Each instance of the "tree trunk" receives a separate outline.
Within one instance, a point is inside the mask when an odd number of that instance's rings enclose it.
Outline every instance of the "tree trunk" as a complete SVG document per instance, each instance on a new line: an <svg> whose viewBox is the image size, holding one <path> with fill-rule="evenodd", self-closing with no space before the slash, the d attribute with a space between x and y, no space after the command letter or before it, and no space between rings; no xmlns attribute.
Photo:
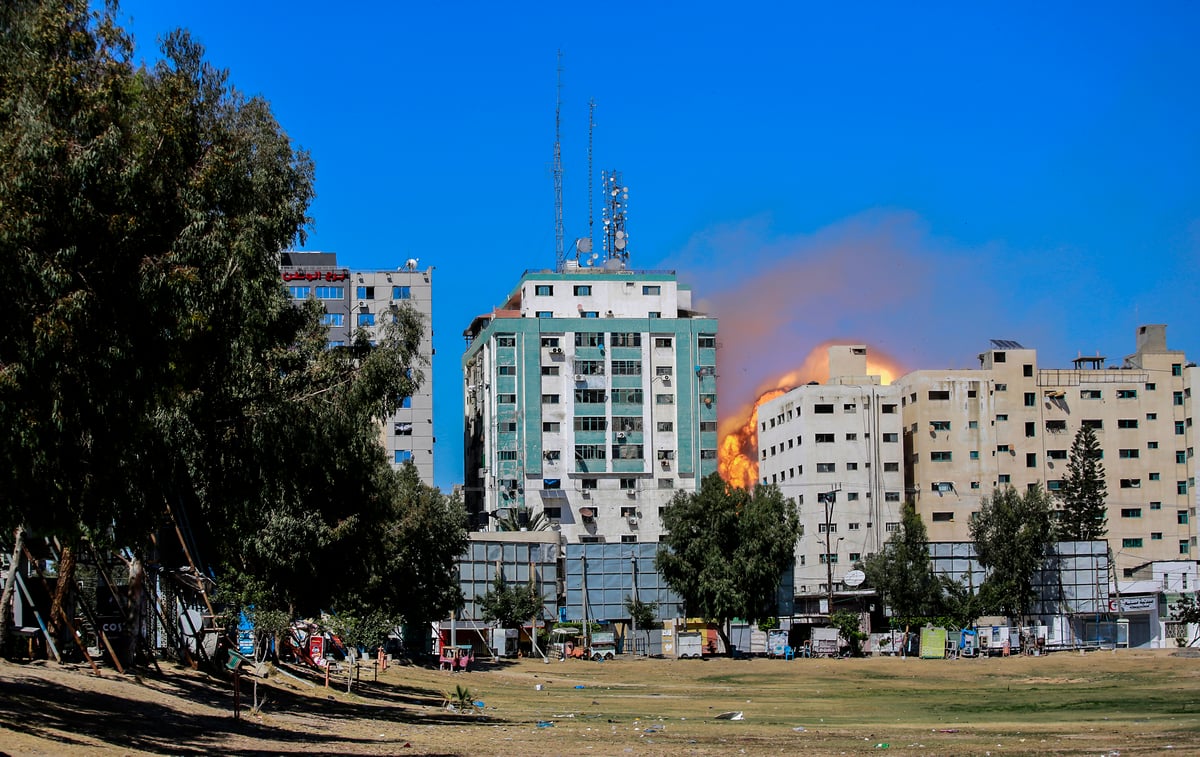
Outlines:
<svg viewBox="0 0 1200 757"><path fill-rule="evenodd" d="M64 606L68 593L74 585L74 577L76 562L75 550L69 546L65 546L62 550L58 567L58 576L53 595L48 621L50 634L54 637L60 648L64 646L70 632L58 619L67 617Z"/></svg>
<svg viewBox="0 0 1200 757"><path fill-rule="evenodd" d="M728 621L721 621L717 623L717 632L723 642L728 655L732 656L733 652L733 648L731 644L727 626Z"/></svg>
<svg viewBox="0 0 1200 757"><path fill-rule="evenodd" d="M21 526L14 530L14 548L12 559L4 577L3 589L0 593L0 649L4 648L12 622L12 608L16 582L16 575L24 541L24 530Z"/></svg>
<svg viewBox="0 0 1200 757"><path fill-rule="evenodd" d="M135 555L129 565L128 606L126 612L126 623L128 635L128 658L133 665L137 662L142 641L143 621L144 584L145 574L142 561Z"/></svg>

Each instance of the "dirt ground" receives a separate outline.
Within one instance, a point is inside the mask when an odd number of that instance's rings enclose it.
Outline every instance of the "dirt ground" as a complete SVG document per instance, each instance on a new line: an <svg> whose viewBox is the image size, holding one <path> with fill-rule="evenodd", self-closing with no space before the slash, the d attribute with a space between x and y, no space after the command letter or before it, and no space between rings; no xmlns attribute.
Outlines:
<svg viewBox="0 0 1200 757"><path fill-rule="evenodd" d="M1200 754L1200 659L1161 651L1121 650L1055 654L1033 658L942 660L875 658L859 660L620 659L608 662L481 661L475 670L457 674L415 665L394 665L374 679L370 669L348 694L344 678L325 688L323 678L288 667L300 680L275 672L258 683L259 710L232 717L232 683L171 664L124 675L107 669L97 678L87 666L0 663L0 753L11 755L112 754L382 755L575 754L615 755L818 754L840 755L878 753L913 755L1085 754L1098 755ZM446 709L445 697L460 686L482 705L462 713ZM253 679L242 678L242 706L253 704Z"/></svg>

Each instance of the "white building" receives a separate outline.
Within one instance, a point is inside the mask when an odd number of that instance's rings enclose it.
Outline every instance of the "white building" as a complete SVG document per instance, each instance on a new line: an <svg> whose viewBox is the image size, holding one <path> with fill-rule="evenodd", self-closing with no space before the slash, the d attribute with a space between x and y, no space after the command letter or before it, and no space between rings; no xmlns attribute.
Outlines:
<svg viewBox="0 0 1200 757"><path fill-rule="evenodd" d="M411 259L395 270L355 271L337 265L336 253L287 251L282 254L281 275L293 298L297 301L315 297L325 308L324 320L329 329L329 346L335 347L347 344L355 330L362 328L374 334L397 307L411 306L420 316L425 328L419 348L419 364L411 367L425 376L414 395L402 399L401 406L381 428L381 440L393 465L397 467L412 459L423 483L434 485L433 437L432 308L432 267L419 271L417 260Z"/></svg>
<svg viewBox="0 0 1200 757"><path fill-rule="evenodd" d="M476 318L464 333L465 501L479 528L490 529L495 518L512 512L523 518L543 513L568 543L658 541L661 531L660 511L678 491L695 491L701 478L717 469L716 320L693 310L690 289L679 284L673 272L628 270L618 258L592 268L571 261L561 271L527 271L501 307Z"/></svg>
<svg viewBox="0 0 1200 757"><path fill-rule="evenodd" d="M877 551L899 526L903 489L900 396L897 387L881 385L880 376L867 376L867 347L854 345L829 348L830 380L825 384L802 385L758 407L759 479L766 484L778 484L784 495L796 502L804 532L796 548L795 595L825 595L831 590L844 590L843 579L854 563Z"/></svg>

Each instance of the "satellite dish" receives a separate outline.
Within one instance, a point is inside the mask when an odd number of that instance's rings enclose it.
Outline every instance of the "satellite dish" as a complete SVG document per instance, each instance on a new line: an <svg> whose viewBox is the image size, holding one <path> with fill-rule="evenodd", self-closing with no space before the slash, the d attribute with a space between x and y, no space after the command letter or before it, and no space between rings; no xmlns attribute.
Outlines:
<svg viewBox="0 0 1200 757"><path fill-rule="evenodd" d="M626 235L625 231L618 229L615 233L616 238L619 239L623 239Z"/></svg>
<svg viewBox="0 0 1200 757"><path fill-rule="evenodd" d="M592 246L592 240L589 238L582 238L576 241L577 250L581 253L587 253L591 252Z"/></svg>
<svg viewBox="0 0 1200 757"><path fill-rule="evenodd" d="M862 584L866 580L865 572L861 570L851 570L844 575L843 582L846 586L852 587L856 587Z"/></svg>
<svg viewBox="0 0 1200 757"><path fill-rule="evenodd" d="M623 250L626 246L626 240L620 236L620 234L618 231L618 236L614 243L614 247L618 250Z"/></svg>

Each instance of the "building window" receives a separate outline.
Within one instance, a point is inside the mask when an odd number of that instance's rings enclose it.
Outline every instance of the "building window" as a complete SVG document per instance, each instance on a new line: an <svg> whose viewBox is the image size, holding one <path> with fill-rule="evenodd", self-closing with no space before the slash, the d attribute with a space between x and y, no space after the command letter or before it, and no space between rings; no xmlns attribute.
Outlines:
<svg viewBox="0 0 1200 757"><path fill-rule="evenodd" d="M1023 394L1024 404L1025 407L1036 407L1036 394L1032 392L1027 392Z"/></svg>
<svg viewBox="0 0 1200 757"><path fill-rule="evenodd" d="M833 554L826 553L819 556L820 564L838 564L838 554Z"/></svg>
<svg viewBox="0 0 1200 757"><path fill-rule="evenodd" d="M662 432L673 432L673 421L657 421L656 423L657 431Z"/></svg>
<svg viewBox="0 0 1200 757"><path fill-rule="evenodd" d="M345 323L345 314L339 313L325 313L322 317L322 324L327 326L342 327Z"/></svg>
<svg viewBox="0 0 1200 757"><path fill-rule="evenodd" d="M701 349L716 349L716 340L715 336L709 335L702 335L698 337L697 346Z"/></svg>
<svg viewBox="0 0 1200 757"><path fill-rule="evenodd" d="M574 342L576 347L601 347L605 346L604 333L600 332L577 332L574 336Z"/></svg>
<svg viewBox="0 0 1200 757"><path fill-rule="evenodd" d="M885 532L890 533L894 533L899 531L900 527L900 522L885 522Z"/></svg>
<svg viewBox="0 0 1200 757"><path fill-rule="evenodd" d="M574 419L574 431L603 431L607 430L607 419L603 416L579 416Z"/></svg>
<svg viewBox="0 0 1200 757"><path fill-rule="evenodd" d="M639 360L612 360L611 371L613 375L641 375L642 371L642 362Z"/></svg>
<svg viewBox="0 0 1200 757"><path fill-rule="evenodd" d="M1122 538L1122 548L1142 548L1143 544L1143 538Z"/></svg>
<svg viewBox="0 0 1200 757"><path fill-rule="evenodd" d="M952 459L952 451L931 451L930 456L931 462L950 462Z"/></svg>
<svg viewBox="0 0 1200 757"><path fill-rule="evenodd" d="M1085 427L1091 428L1094 430L1103 430L1103 421L1098 419L1085 419L1081 421L1081 425Z"/></svg>
<svg viewBox="0 0 1200 757"><path fill-rule="evenodd" d="M641 334L637 332L615 332L610 335L610 342L612 347L641 347Z"/></svg>
<svg viewBox="0 0 1200 757"><path fill-rule="evenodd" d="M882 414L896 414L896 404L882 404Z"/></svg>
<svg viewBox="0 0 1200 757"><path fill-rule="evenodd" d="M1190 552L1190 545L1188 539L1180 539L1179 542L1179 553L1182 555L1188 555Z"/></svg>
<svg viewBox="0 0 1200 757"><path fill-rule="evenodd" d="M307 299L312 291L311 287L303 286L289 286L288 288L290 296L295 299Z"/></svg>
<svg viewBox="0 0 1200 757"><path fill-rule="evenodd" d="M412 451L406 450L396 450L394 454L394 461L397 463L404 463L413 459L413 455Z"/></svg>
<svg viewBox="0 0 1200 757"><path fill-rule="evenodd" d="M993 362L997 363L1001 363L1006 362L1006 352L1001 351L997 351L993 353Z"/></svg>
<svg viewBox="0 0 1200 757"><path fill-rule="evenodd" d="M1061 491L1063 486L1063 480L1047 480L1047 491Z"/></svg>
<svg viewBox="0 0 1200 757"><path fill-rule="evenodd" d="M1186 425L1184 421L1176 421L1174 425L1176 435L1186 435Z"/></svg>
<svg viewBox="0 0 1200 757"><path fill-rule="evenodd" d="M1151 412L1146 414L1146 421L1152 421L1157 420L1157 413Z"/></svg>
<svg viewBox="0 0 1200 757"><path fill-rule="evenodd" d="M516 393L504 393L497 395L497 402L501 404L516 404Z"/></svg>
<svg viewBox="0 0 1200 757"><path fill-rule="evenodd" d="M411 299L411 286L394 286L393 289L392 298L396 300L406 300Z"/></svg>
<svg viewBox="0 0 1200 757"><path fill-rule="evenodd" d="M331 300L339 300L344 299L345 288L340 286L319 286L315 288L316 297L320 299Z"/></svg>
<svg viewBox="0 0 1200 757"><path fill-rule="evenodd" d="M1033 468L1037 466L1037 457L1036 453L1026 453L1026 468Z"/></svg>
<svg viewBox="0 0 1200 757"><path fill-rule="evenodd" d="M995 386L995 392L1006 392L1008 386L1004 383L997 383Z"/></svg>
<svg viewBox="0 0 1200 757"><path fill-rule="evenodd" d="M535 317L540 318L553 318L553 311L536 311Z"/></svg>
<svg viewBox="0 0 1200 757"><path fill-rule="evenodd" d="M375 325L375 314L371 313L359 313L357 316L357 327L370 327Z"/></svg>
<svg viewBox="0 0 1200 757"><path fill-rule="evenodd" d="M1141 483L1140 479L1132 478L1126 478L1124 479L1120 479L1119 485L1121 489L1134 488L1140 488Z"/></svg>
<svg viewBox="0 0 1200 757"><path fill-rule="evenodd" d="M514 450L499 450L496 458L500 461L517 461L517 452Z"/></svg>
<svg viewBox="0 0 1200 757"><path fill-rule="evenodd" d="M823 463L817 463L817 473L830 473L836 471L836 463L830 462Z"/></svg>
<svg viewBox="0 0 1200 757"><path fill-rule="evenodd" d="M950 522L954 520L954 513L951 511L945 511L941 512L932 512L932 522Z"/></svg>
<svg viewBox="0 0 1200 757"><path fill-rule="evenodd" d="M672 337L656 337L654 340L654 348L671 348L673 343Z"/></svg>
<svg viewBox="0 0 1200 757"><path fill-rule="evenodd" d="M844 465L846 465L846 471L854 471L858 470L858 463L854 462L848 462Z"/></svg>
<svg viewBox="0 0 1200 757"><path fill-rule="evenodd" d="M998 477L998 484L1011 484L1011 476L1008 474L1000 474Z"/></svg>
<svg viewBox="0 0 1200 757"><path fill-rule="evenodd" d="M1172 376L1182 376L1182 364L1177 363L1172 365Z"/></svg>
<svg viewBox="0 0 1200 757"><path fill-rule="evenodd" d="M1185 481L1177 481L1177 494L1184 495L1188 494L1188 481L1184 480Z"/></svg>
<svg viewBox="0 0 1200 757"><path fill-rule="evenodd" d="M545 433L556 433L560 431L560 422L542 422L542 431Z"/></svg>
<svg viewBox="0 0 1200 757"><path fill-rule="evenodd" d="M815 440L817 444L826 443L835 443L835 434L829 433L819 433L815 435Z"/></svg>
<svg viewBox="0 0 1200 757"><path fill-rule="evenodd" d="M511 365L502 365L497 367L497 371L498 375L503 376L512 376L516 375L515 366Z"/></svg>
<svg viewBox="0 0 1200 757"><path fill-rule="evenodd" d="M973 490L979 490L980 488L980 483L977 481L972 481L969 488Z"/></svg>
<svg viewBox="0 0 1200 757"><path fill-rule="evenodd" d="M1139 449L1119 449L1119 459L1134 459L1139 458L1140 454Z"/></svg>
<svg viewBox="0 0 1200 757"><path fill-rule="evenodd" d="M884 433L882 436L882 441L885 443L897 443L899 440L897 433Z"/></svg>
<svg viewBox="0 0 1200 757"><path fill-rule="evenodd" d="M661 311L649 311L647 315L648 318L655 319L661 318Z"/></svg>
<svg viewBox="0 0 1200 757"><path fill-rule="evenodd" d="M515 421L499 422L497 426L499 432L515 432L517 429L517 424ZM411 424L397 424L397 426L406 425L410 427L408 433L411 434Z"/></svg>
<svg viewBox="0 0 1200 757"><path fill-rule="evenodd" d="M1142 518L1142 512L1141 508L1121 508L1121 518Z"/></svg>
<svg viewBox="0 0 1200 757"><path fill-rule="evenodd" d="M827 524L823 523L818 523L818 533L837 533L837 523L831 523Z"/></svg>
<svg viewBox="0 0 1200 757"><path fill-rule="evenodd" d="M718 425L716 421L700 421L700 430L702 433L707 432L716 433L718 430ZM789 449L792 445L791 441L789 438Z"/></svg>
<svg viewBox="0 0 1200 757"><path fill-rule="evenodd" d="M930 422L930 431L951 431L951 422L947 420L934 420Z"/></svg>
<svg viewBox="0 0 1200 757"><path fill-rule="evenodd" d="M932 401L939 400L950 400L950 393L946 390L932 390L928 392L928 399Z"/></svg>
<svg viewBox="0 0 1200 757"><path fill-rule="evenodd" d="M542 404L559 404L560 400L560 394L543 394L541 398Z"/></svg>
<svg viewBox="0 0 1200 757"><path fill-rule="evenodd" d="M884 462L884 472L899 472L899 462Z"/></svg>
<svg viewBox="0 0 1200 757"><path fill-rule="evenodd" d="M1025 422L1025 435L1027 438L1036 437L1036 422Z"/></svg>
<svg viewBox="0 0 1200 757"><path fill-rule="evenodd" d="M358 300L374 299L375 295L374 288L373 286L358 286L356 290L357 298Z"/></svg>
<svg viewBox="0 0 1200 757"><path fill-rule="evenodd" d="M515 335L497 335L496 342L497 347L515 347L516 343Z"/></svg>
<svg viewBox="0 0 1200 757"><path fill-rule="evenodd" d="M976 450L971 450L969 453L969 459L974 460L979 460L979 452Z"/></svg>
<svg viewBox="0 0 1200 757"><path fill-rule="evenodd" d="M843 406L843 412L847 414L852 414L856 413L856 404L852 403L845 403Z"/></svg>
<svg viewBox="0 0 1200 757"><path fill-rule="evenodd" d="M580 489L586 489L589 491L594 491L600 487L600 484L598 480L593 478L580 479L579 486Z"/></svg>
<svg viewBox="0 0 1200 757"><path fill-rule="evenodd" d="M1137 389L1119 389L1116 393L1117 399L1137 399Z"/></svg>
<svg viewBox="0 0 1200 757"><path fill-rule="evenodd" d="M579 316L586 319L590 318L594 319L599 317L599 311L582 311Z"/></svg>
<svg viewBox="0 0 1200 757"><path fill-rule="evenodd" d="M1080 395L1081 399L1090 400L1097 400L1101 399L1101 390L1085 389L1080 391Z"/></svg>
<svg viewBox="0 0 1200 757"><path fill-rule="evenodd" d="M674 394L655 394L655 404L660 405L674 405Z"/></svg>
<svg viewBox="0 0 1200 757"><path fill-rule="evenodd" d="M661 287L658 285L644 285L642 288L642 295L661 295Z"/></svg>
<svg viewBox="0 0 1200 757"><path fill-rule="evenodd" d="M1175 456L1175 462L1178 464L1186 464L1187 456L1185 451L1176 451Z"/></svg>
<svg viewBox="0 0 1200 757"><path fill-rule="evenodd" d="M630 491L637 489L637 478L621 478L619 481L619 488L623 490Z"/></svg>
<svg viewBox="0 0 1200 757"><path fill-rule="evenodd" d="M1118 419L1117 426L1120 429L1134 429L1138 428L1138 419Z"/></svg>
<svg viewBox="0 0 1200 757"><path fill-rule="evenodd" d="M548 366L541 366L541 375L546 376L555 376L560 375L559 366L553 365Z"/></svg>
<svg viewBox="0 0 1200 757"><path fill-rule="evenodd" d="M575 296L590 296L592 293L590 285L574 285L573 292Z"/></svg>
<svg viewBox="0 0 1200 757"><path fill-rule="evenodd" d="M604 445L590 444L575 445L575 458L578 460L601 460L606 459L606 450ZM584 479L585 484L589 479Z"/></svg>
<svg viewBox="0 0 1200 757"><path fill-rule="evenodd" d="M859 501L859 492L848 492L846 496L848 501ZM851 524L852 530L857 524Z"/></svg>
<svg viewBox="0 0 1200 757"><path fill-rule="evenodd" d="M1023 364L1023 377L1033 377L1033 366L1030 364Z"/></svg>
<svg viewBox="0 0 1200 757"><path fill-rule="evenodd" d="M1177 510L1177 524L1182 525L1188 524L1189 520L1189 512L1186 510Z"/></svg>
<svg viewBox="0 0 1200 757"><path fill-rule="evenodd" d="M547 506L543 508L543 512L546 518L552 522L560 521L561 517L561 506Z"/></svg>
<svg viewBox="0 0 1200 757"><path fill-rule="evenodd" d="M885 492L885 502L900 502L900 492Z"/></svg>
<svg viewBox="0 0 1200 757"><path fill-rule="evenodd" d="M535 285L535 296L553 296L553 285Z"/></svg>
<svg viewBox="0 0 1200 757"><path fill-rule="evenodd" d="M542 348L559 348L559 337L542 337L540 343Z"/></svg>

